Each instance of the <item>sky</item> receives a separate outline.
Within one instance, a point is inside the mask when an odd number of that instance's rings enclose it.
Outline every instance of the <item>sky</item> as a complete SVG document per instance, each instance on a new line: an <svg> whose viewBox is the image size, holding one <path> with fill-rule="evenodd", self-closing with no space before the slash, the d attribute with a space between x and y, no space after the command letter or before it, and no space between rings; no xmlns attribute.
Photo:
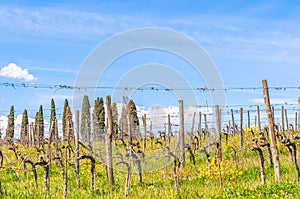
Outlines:
<svg viewBox="0 0 300 199"><path fill-rule="evenodd" d="M224 88L256 88L261 87L261 80L266 78L270 87L287 88L280 90L270 89L271 103L276 104L284 104L294 111L300 94L299 89L287 89L291 87L299 87L300 43L300 5L295 1L201 1L194 0L186 1L173 0L155 1L123 1L119 0L103 1L18 1L0 1L0 115L8 115L10 105L15 105L16 115L21 114L26 107L32 118L42 103L46 117L50 115L49 111L51 98L55 99L58 114L62 113L63 101L66 97L72 105L74 90L65 86L74 86L79 73L85 61L97 46L119 34L131 30L152 27L156 27L175 31L186 36L196 42L207 54L213 62L222 80ZM97 87L106 87L96 90L95 96L113 95L114 87L130 73L134 74L135 69L148 64L165 66L178 74L192 88L202 88L207 87L205 79L194 70L188 62L168 52L150 49L144 49L126 54L115 60L99 79ZM139 85L139 90L124 88L131 83L125 81L117 92L134 100L138 106L145 107L177 105L176 89L169 91L162 82L151 81L147 84ZM234 107L257 105L263 105L262 89L236 89L226 91L226 105ZM208 106L212 105L211 93L207 91L195 91L198 106ZM158 76L164 72L157 70L149 74L150 79ZM177 81L166 75L166 79L171 83ZM138 79L146 78L145 74L134 76ZM87 90L76 91L84 94Z"/></svg>

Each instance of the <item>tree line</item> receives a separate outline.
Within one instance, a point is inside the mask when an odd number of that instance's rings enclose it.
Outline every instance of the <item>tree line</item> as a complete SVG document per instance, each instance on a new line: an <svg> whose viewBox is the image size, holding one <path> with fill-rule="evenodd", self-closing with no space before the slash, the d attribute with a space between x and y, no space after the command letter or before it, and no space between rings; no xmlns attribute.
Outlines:
<svg viewBox="0 0 300 199"><path fill-rule="evenodd" d="M90 102L89 98L86 94L83 98L82 103L80 125L80 137L82 142L100 141L105 136L107 125L106 112L103 98L99 97L95 98L92 108ZM128 137L129 132L128 121L128 113L132 120L131 131L138 133L139 131L139 119L138 119L136 106L134 100L129 100L128 103L123 104L120 116L119 117L117 103L113 102L111 107L112 113L113 138L121 138ZM24 143L32 130L35 139L44 140L45 138L45 120L43 110L43 105L40 105L38 111L36 112L34 122L29 123L28 111L25 108L22 115L22 122L19 136L16 140ZM71 108L67 99L65 99L61 122L62 122L62 126L61 139L67 140L70 126L68 117L72 116ZM7 126L4 138L4 140L9 141L13 140L15 137L15 114L14 105L12 105L9 112ZM49 132L49 137L53 123L57 123L57 119L56 108L54 99L51 99L51 106L49 124L50 122ZM55 136L59 139L58 131L57 131ZM2 137L1 132L0 134L0 140Z"/></svg>

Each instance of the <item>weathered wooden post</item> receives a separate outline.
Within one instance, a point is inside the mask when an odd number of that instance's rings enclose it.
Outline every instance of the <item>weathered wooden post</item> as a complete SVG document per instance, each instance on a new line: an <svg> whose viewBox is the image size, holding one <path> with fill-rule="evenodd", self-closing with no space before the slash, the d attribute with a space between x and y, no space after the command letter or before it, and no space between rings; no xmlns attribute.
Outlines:
<svg viewBox="0 0 300 199"><path fill-rule="evenodd" d="M146 116L146 115L145 113L142 117L143 125L144 129L143 142L143 149L145 152L146 148L146 143L147 139L146 135L147 131Z"/></svg>
<svg viewBox="0 0 300 199"><path fill-rule="evenodd" d="M24 139L24 145L28 147L29 145L29 136L30 134L29 129L29 125L28 123L25 127L27 132L27 134ZM1 136L0 134L0 138L1 140Z"/></svg>
<svg viewBox="0 0 300 199"><path fill-rule="evenodd" d="M58 123L56 118L54 121L54 128L55 134L57 137L56 136L56 141L54 143L55 151L57 157L59 152L58 147L59 138L58 135Z"/></svg>
<svg viewBox="0 0 300 199"><path fill-rule="evenodd" d="M202 115L204 116L204 132L205 130L204 136L204 140L206 136L207 133L208 135L208 131L207 120L207 114Z"/></svg>
<svg viewBox="0 0 300 199"><path fill-rule="evenodd" d="M247 113L248 122L248 126L246 127L250 128L251 127L251 123L250 119L251 121L250 116L250 110L248 110Z"/></svg>
<svg viewBox="0 0 300 199"><path fill-rule="evenodd" d="M127 110L128 108L128 114L127 112L128 116L128 135L129 139L128 137L129 141L128 140L130 147L132 147L132 132L133 134L132 129L133 131L132 126L132 117L130 108L128 106Z"/></svg>
<svg viewBox="0 0 300 199"><path fill-rule="evenodd" d="M267 118L268 118L270 142L273 158L274 167L274 171L275 181L279 182L280 180L280 166L278 150L277 146L275 133L274 126L274 120L273 115L271 109L269 94L267 82L266 80L262 80L263 90L264 99L266 110Z"/></svg>
<svg viewBox="0 0 300 199"><path fill-rule="evenodd" d="M85 133L88 144L88 147L89 155L92 155L92 150L91 135L91 131L89 125L89 121L86 117L85 121L85 125L87 128L85 129L86 133Z"/></svg>
<svg viewBox="0 0 300 199"><path fill-rule="evenodd" d="M65 151L65 155L64 153L65 157L65 162L64 166L65 168L64 183L64 199L67 199L68 185L68 149L66 146Z"/></svg>
<svg viewBox="0 0 300 199"><path fill-rule="evenodd" d="M297 132L298 128L298 121L297 120L298 114L299 113L295 112L295 129Z"/></svg>
<svg viewBox="0 0 300 199"><path fill-rule="evenodd" d="M113 126L112 115L111 104L111 100L110 96L106 96L106 100L107 116L107 121L108 127L107 125L106 140L106 154L107 164L106 169L107 167L107 173L108 181L110 185L114 185L113 165L112 158L112 144Z"/></svg>
<svg viewBox="0 0 300 199"><path fill-rule="evenodd" d="M219 150L219 158L222 159L222 144L221 146L222 138L221 121L221 108L220 110L219 105L216 105L215 110L216 108L216 119L218 136Z"/></svg>
<svg viewBox="0 0 300 199"><path fill-rule="evenodd" d="M52 121L51 120L50 125L49 132L48 143L47 158L50 163L51 163L52 156L51 155L51 147L52 143L54 140L54 122Z"/></svg>
<svg viewBox="0 0 300 199"><path fill-rule="evenodd" d="M195 120L196 112L194 112L192 121L191 134L191 142L193 142L194 136L194 126Z"/></svg>
<svg viewBox="0 0 300 199"><path fill-rule="evenodd" d="M78 160L79 156L79 110L75 110L75 150L74 154L75 160L75 171L77 184L78 188L80 187L80 183L79 170L79 158Z"/></svg>
<svg viewBox="0 0 300 199"><path fill-rule="evenodd" d="M201 131L201 112L199 112L198 125L198 135L200 139Z"/></svg>
<svg viewBox="0 0 300 199"><path fill-rule="evenodd" d="M28 146L32 146L32 139L31 128L31 124L28 124Z"/></svg>
<svg viewBox="0 0 300 199"><path fill-rule="evenodd" d="M182 166L184 166L185 162L185 148L184 135L185 137L184 128L184 113L183 100L179 100L179 112L180 116L179 121L180 122L179 127L179 141L180 155Z"/></svg>
<svg viewBox="0 0 300 199"><path fill-rule="evenodd" d="M282 127L281 125L282 131L283 133L285 130L285 124L284 120L285 110L283 105L281 108L281 117L282 125L281 123Z"/></svg>
<svg viewBox="0 0 300 199"><path fill-rule="evenodd" d="M235 134L235 125L234 116L234 112L232 108L231 110L232 124L233 130L233 134Z"/></svg>
<svg viewBox="0 0 300 199"><path fill-rule="evenodd" d="M150 121L150 137L151 143L151 147L153 147L154 135L152 129L152 118Z"/></svg>
<svg viewBox="0 0 300 199"><path fill-rule="evenodd" d="M37 146L39 150L40 148L40 124L35 124L37 129Z"/></svg>
<svg viewBox="0 0 300 199"><path fill-rule="evenodd" d="M240 108L240 148L243 149L243 108Z"/></svg>
<svg viewBox="0 0 300 199"><path fill-rule="evenodd" d="M257 114L258 128L259 133L261 131L261 127L260 116L260 108L261 107L257 106Z"/></svg>
<svg viewBox="0 0 300 199"><path fill-rule="evenodd" d="M31 124L31 129L30 127L31 131L30 129L31 135L31 146L35 146L36 142L35 144L35 136L34 132L35 130L35 126L33 122Z"/></svg>
<svg viewBox="0 0 300 199"><path fill-rule="evenodd" d="M298 130L300 130L300 97L298 97Z"/></svg>
<svg viewBox="0 0 300 199"><path fill-rule="evenodd" d="M218 165L219 179L220 188L222 188L223 184L223 181L221 171L222 152L222 147L221 143L222 139L221 134L222 133L221 130L221 108L220 110L219 105L216 105L216 116L217 122L216 120L217 125L218 137L218 142L216 146L217 146L217 161Z"/></svg>
<svg viewBox="0 0 300 199"><path fill-rule="evenodd" d="M168 143L170 143L171 137L171 123L170 114L168 114Z"/></svg>
<svg viewBox="0 0 300 199"><path fill-rule="evenodd" d="M286 126L286 130L289 131L289 127L288 116L286 108L284 114L285 112L285 120Z"/></svg>

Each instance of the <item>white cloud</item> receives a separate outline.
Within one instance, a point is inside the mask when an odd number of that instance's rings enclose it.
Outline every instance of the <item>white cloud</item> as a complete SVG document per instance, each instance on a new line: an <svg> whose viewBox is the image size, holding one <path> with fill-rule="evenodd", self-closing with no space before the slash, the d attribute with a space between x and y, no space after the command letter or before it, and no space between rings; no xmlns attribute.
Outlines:
<svg viewBox="0 0 300 199"><path fill-rule="evenodd" d="M116 15L100 14L93 12L82 11L71 9L67 9L60 7L53 8L49 7L37 8L9 7L5 6L0 6L0 27L13 31L31 31L40 34L58 34L61 36L66 35L70 35L78 37L89 38L90 34L95 34L98 36L102 34L112 34L128 28L132 28L132 24L137 24L133 27L139 27L138 24L145 25L143 20L138 19L121 15Z"/></svg>
<svg viewBox="0 0 300 199"><path fill-rule="evenodd" d="M15 64L16 63L9 63L8 65L1 68L0 71L0 76L7 77L7 78L22 79L28 82L36 80L37 78L33 76L33 75L28 72L28 69L23 69Z"/></svg>
<svg viewBox="0 0 300 199"><path fill-rule="evenodd" d="M20 114L15 117L14 133L14 137L16 138L19 138L21 129L23 115L21 114ZM7 126L8 122L8 117L6 116L1 115L0 118L0 130L2 133L2 138L6 137L5 136ZM49 123L45 120L44 119L45 129L45 134L47 137L48 133L48 129ZM35 121L35 119L33 118L28 117L28 120L29 124ZM58 124L61 124L61 120L60 123Z"/></svg>
<svg viewBox="0 0 300 199"><path fill-rule="evenodd" d="M7 127L7 123L8 119L7 116L0 116L0 132L1 130L2 134L5 134L5 130Z"/></svg>
<svg viewBox="0 0 300 199"><path fill-rule="evenodd" d="M51 68L41 67L31 67L31 69L42 71L51 71L56 72L71 73L76 73L79 71L75 70L65 69L65 67L57 68L49 67Z"/></svg>
<svg viewBox="0 0 300 199"><path fill-rule="evenodd" d="M73 9L65 9L62 7L50 7L34 8L14 7L0 6L0 28L18 32L19 31L27 31L44 35L55 35L89 39L93 36L105 35L105 36L114 34L131 29L151 26L158 27L167 27L181 31L197 39L197 41L207 45L221 56L229 58L276 62L281 61L286 61L299 63L300 59L296 55L300 52L299 37L299 20L292 19L279 21L277 20L263 20L259 18L249 18L242 14L224 15L217 15L202 14L186 17L177 17L171 18L167 16L163 18L149 17L143 16L139 18L130 15L118 14L114 15ZM259 11L255 11L254 16ZM265 7L269 8L269 4Z"/></svg>
<svg viewBox="0 0 300 199"><path fill-rule="evenodd" d="M295 98L271 98L270 101L271 104L294 104L296 105L298 103ZM250 100L255 103L262 104L264 104L264 99L262 98L257 98Z"/></svg>

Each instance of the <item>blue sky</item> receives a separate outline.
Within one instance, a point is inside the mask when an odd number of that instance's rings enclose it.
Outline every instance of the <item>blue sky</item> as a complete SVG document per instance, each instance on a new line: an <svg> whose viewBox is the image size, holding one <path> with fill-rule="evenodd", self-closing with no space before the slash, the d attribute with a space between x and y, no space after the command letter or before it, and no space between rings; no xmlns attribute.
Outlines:
<svg viewBox="0 0 300 199"><path fill-rule="evenodd" d="M269 86L287 87L292 86L300 86L299 78L300 52L300 5L295 1L175 1L95 1L0 1L0 66L2 71L0 78L1 83L9 82L17 84L26 83L39 86L48 85L73 85L81 65L88 55L97 45L116 34L136 28L151 27L159 27L172 29L180 32L192 38L204 48L214 62L223 80L225 87L261 87L261 79L267 79ZM0 107L0 115L7 115L10 105L14 105L18 115L26 107L33 116L41 103L46 109L50 107L50 99L54 97L60 112L64 98L72 99L73 91L65 89L29 88L16 88L1 86ZM145 63L172 64L177 60L176 70L189 80L192 87L206 87L205 83L201 77L195 76L194 72L174 57L169 59L168 55L145 51L129 55L115 63L125 67L121 70L112 66L103 77L99 85L114 86L120 77L137 65ZM169 104L176 105L177 100L171 92L157 91L136 91L132 97L139 106L152 106L158 103L165 107ZM262 104L262 90L236 90L227 92L227 105L249 105ZM290 104L295 104L300 93L297 89L287 91L270 91L274 103L286 102ZM14 78L7 74L4 69L9 65L11 70L15 65L20 67L16 74L19 78ZM199 94L200 101L199 105L210 104L209 93ZM97 90L96 96L104 96L112 93L111 89Z"/></svg>

